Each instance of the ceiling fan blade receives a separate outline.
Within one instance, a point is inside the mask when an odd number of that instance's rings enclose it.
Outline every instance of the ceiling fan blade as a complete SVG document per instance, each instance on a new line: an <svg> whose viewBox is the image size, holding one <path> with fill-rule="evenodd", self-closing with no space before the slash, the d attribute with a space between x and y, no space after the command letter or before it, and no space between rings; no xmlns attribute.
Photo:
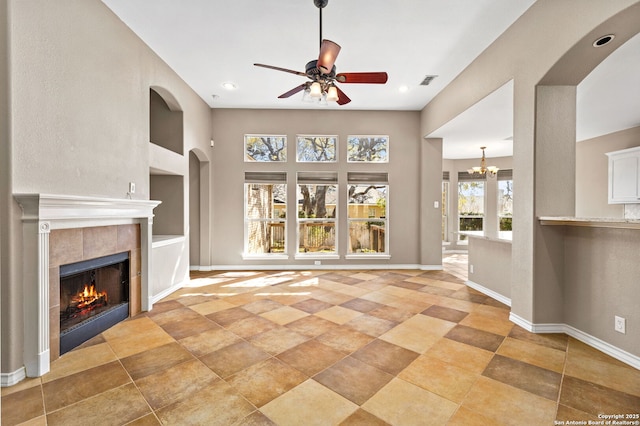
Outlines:
<svg viewBox="0 0 640 426"><path fill-rule="evenodd" d="M280 98L287 98L305 89L306 87L306 83L304 83L298 86L279 96L277 97Z"/></svg>
<svg viewBox="0 0 640 426"><path fill-rule="evenodd" d="M341 83L356 83L379 84L383 84L387 82L388 76L386 72L356 72L354 73L340 73L336 75L336 80Z"/></svg>
<svg viewBox="0 0 640 426"><path fill-rule="evenodd" d="M338 93L338 97L337 104L339 105L343 105L348 103L352 101L351 100L340 88L336 86L337 91Z"/></svg>
<svg viewBox="0 0 640 426"><path fill-rule="evenodd" d="M294 74L305 77L308 76L303 72L297 71L279 67L257 63L254 63L255 66L271 69L275 70Z"/></svg>
<svg viewBox="0 0 640 426"><path fill-rule="evenodd" d="M329 74L332 70L336 59L341 48L338 44L328 39L322 40L319 57L317 63L317 67L321 72L323 74Z"/></svg>

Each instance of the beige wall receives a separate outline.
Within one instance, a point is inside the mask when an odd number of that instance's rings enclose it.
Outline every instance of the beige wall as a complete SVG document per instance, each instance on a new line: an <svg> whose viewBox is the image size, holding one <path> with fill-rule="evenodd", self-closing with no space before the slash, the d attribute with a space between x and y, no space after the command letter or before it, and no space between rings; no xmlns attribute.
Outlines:
<svg viewBox="0 0 640 426"><path fill-rule="evenodd" d="M640 310L638 310L638 278L640 274L640 264L638 260L638 246L640 239L640 230L572 227L552 227L554 232L563 233L565 265L563 276L563 289L565 300L563 310L564 315L563 322L581 331L611 344L636 356L640 356L640 334L637 329L640 322ZM616 315L626 319L626 335L614 331L614 319ZM567 228L562 230L555 228Z"/></svg>
<svg viewBox="0 0 640 426"><path fill-rule="evenodd" d="M618 204L608 204L608 158L605 153L640 146L640 126L579 142L576 151L576 217L601 217L620 218L624 217L624 205Z"/></svg>
<svg viewBox="0 0 640 426"><path fill-rule="evenodd" d="M8 40L9 55L0 54L0 111L1 115L0 176L0 235L2 239L0 265L2 312L2 373L12 373L22 367L22 260L20 209L12 198L13 193L44 193L115 198L127 198L128 182L136 183L135 199L148 199L150 195L149 93L152 86L171 94L183 115L184 154L194 149L207 153L210 139L210 108L154 53L136 36L99 0L0 0L0 32L7 34L5 19L9 22L8 37L0 37L2 41ZM179 217L188 218L188 179L183 179L185 202L179 204ZM183 176L188 169L188 155L173 154L183 163L179 171ZM188 243L181 245L177 258L188 259ZM181 235L188 235L188 225L184 219ZM187 267L184 263L180 270L186 276ZM4 94L8 86L10 105ZM6 75L9 57L10 75ZM8 127L12 133L7 141Z"/></svg>
<svg viewBox="0 0 640 426"><path fill-rule="evenodd" d="M267 265L313 265L313 260L294 260L295 250L295 222L290 222L287 230L289 259L281 261L242 261L244 235L243 208L243 193L244 171L286 171L288 175L288 218L295 217L295 173L305 166L307 170L337 170L341 200L345 199L346 171L389 171L389 210L390 260L378 261L343 260L347 249L346 228L346 207L338 209L338 249L341 259L323 261L323 265L352 265L363 264L420 265L420 145L418 112L352 111L336 111L213 109L212 114L214 147L213 151L213 264L218 266ZM297 134L338 135L339 163L302 165L295 162L295 139ZM286 134L288 141L287 163L244 163L244 134ZM346 163L346 139L350 135L389 135L389 164L370 164Z"/></svg>
<svg viewBox="0 0 640 426"><path fill-rule="evenodd" d="M468 280L483 287L485 289L498 294L502 297L501 302L511 298L511 283L512 243L509 241L492 239L480 237L470 237L469 241L468 262Z"/></svg>

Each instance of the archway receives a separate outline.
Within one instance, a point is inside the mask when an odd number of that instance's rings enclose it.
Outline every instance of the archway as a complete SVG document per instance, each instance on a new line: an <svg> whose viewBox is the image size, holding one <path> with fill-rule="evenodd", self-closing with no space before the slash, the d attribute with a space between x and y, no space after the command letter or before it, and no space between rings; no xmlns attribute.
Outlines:
<svg viewBox="0 0 640 426"><path fill-rule="evenodd" d="M189 152L189 226L190 248L190 267L199 269L211 267L211 211L210 204L211 200L210 183L211 173L209 160L205 153L199 149L194 149Z"/></svg>

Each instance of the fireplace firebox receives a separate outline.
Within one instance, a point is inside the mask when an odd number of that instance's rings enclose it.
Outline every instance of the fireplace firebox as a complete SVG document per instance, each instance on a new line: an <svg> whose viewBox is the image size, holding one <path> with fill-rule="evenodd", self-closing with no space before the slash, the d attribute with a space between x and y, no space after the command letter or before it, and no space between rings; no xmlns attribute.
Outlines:
<svg viewBox="0 0 640 426"><path fill-rule="evenodd" d="M128 317L129 313L129 252L125 252L60 266L60 355L69 351Z"/></svg>

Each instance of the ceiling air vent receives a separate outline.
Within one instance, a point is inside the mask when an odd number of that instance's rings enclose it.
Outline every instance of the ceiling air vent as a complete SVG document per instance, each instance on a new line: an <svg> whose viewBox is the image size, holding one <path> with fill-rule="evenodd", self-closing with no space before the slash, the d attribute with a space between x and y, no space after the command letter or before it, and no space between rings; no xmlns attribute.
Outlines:
<svg viewBox="0 0 640 426"><path fill-rule="evenodd" d="M437 76L438 75L427 75L420 84L421 85L426 86L430 84Z"/></svg>

